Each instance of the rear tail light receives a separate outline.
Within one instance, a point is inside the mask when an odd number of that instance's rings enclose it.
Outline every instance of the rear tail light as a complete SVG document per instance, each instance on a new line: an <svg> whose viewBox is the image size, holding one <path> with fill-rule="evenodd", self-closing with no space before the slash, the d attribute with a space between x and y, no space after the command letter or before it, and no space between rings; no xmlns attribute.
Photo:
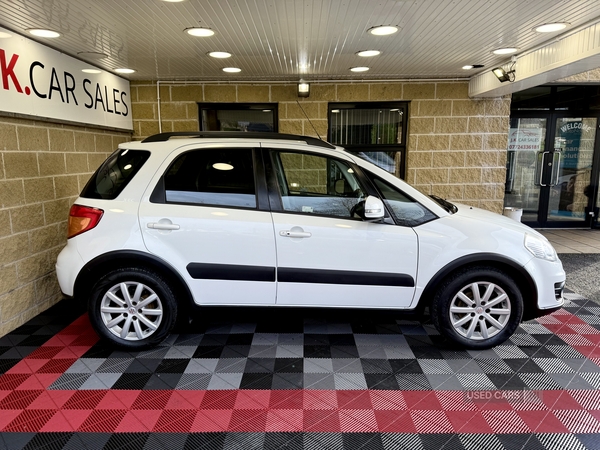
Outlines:
<svg viewBox="0 0 600 450"><path fill-rule="evenodd" d="M103 215L104 211L100 209L74 204L70 210L68 225L68 234L67 238L71 238L94 228L99 222Z"/></svg>

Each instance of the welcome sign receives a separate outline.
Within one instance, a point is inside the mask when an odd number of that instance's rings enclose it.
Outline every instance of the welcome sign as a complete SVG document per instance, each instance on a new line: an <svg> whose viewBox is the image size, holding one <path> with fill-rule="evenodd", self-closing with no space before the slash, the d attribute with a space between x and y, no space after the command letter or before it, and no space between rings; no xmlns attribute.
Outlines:
<svg viewBox="0 0 600 450"><path fill-rule="evenodd" d="M82 69L91 68L88 64L59 52L0 27L0 31L7 33L12 37L0 39L0 111L36 116L128 130L132 130L130 86L127 80L104 71L99 74L82 73Z"/></svg>

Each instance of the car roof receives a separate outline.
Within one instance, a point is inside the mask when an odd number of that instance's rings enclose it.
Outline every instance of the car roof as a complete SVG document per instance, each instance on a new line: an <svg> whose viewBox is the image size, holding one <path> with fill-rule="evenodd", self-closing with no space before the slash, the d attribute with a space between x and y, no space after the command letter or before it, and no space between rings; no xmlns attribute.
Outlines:
<svg viewBox="0 0 600 450"><path fill-rule="evenodd" d="M294 141L308 145L334 150L338 147L321 139L307 136L280 133L264 132L235 132L195 131L193 132L169 132L156 134L148 137L143 140L135 143L145 144L158 142L165 143L171 141L176 142L176 145L181 145L181 140L196 142L205 140L237 139L246 141L251 140L268 141Z"/></svg>

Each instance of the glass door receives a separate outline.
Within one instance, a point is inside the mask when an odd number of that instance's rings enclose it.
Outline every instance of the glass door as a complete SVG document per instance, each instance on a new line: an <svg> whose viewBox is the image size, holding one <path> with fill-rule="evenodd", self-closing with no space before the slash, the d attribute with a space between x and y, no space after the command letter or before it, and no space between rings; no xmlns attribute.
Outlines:
<svg viewBox="0 0 600 450"><path fill-rule="evenodd" d="M511 122L507 160L507 173L505 191L505 207L523 208L522 221L530 226L539 227L590 227L595 214L593 194L595 186L592 186L594 151L597 137L598 117L568 117L558 113L551 113L541 117L512 117Z"/></svg>
<svg viewBox="0 0 600 450"><path fill-rule="evenodd" d="M590 213L591 180L593 157L596 137L597 117L563 117L555 119L554 146L551 153L555 156L552 162L552 168L544 173L550 173L547 183L550 188L550 194L546 217L548 222L566 222L562 225L574 224L578 226L589 225L591 217Z"/></svg>
<svg viewBox="0 0 600 450"><path fill-rule="evenodd" d="M505 206L523 209L522 221L526 223L537 222L541 198L540 157L546 150L546 138L547 118L511 118L507 159L507 172L505 190Z"/></svg>

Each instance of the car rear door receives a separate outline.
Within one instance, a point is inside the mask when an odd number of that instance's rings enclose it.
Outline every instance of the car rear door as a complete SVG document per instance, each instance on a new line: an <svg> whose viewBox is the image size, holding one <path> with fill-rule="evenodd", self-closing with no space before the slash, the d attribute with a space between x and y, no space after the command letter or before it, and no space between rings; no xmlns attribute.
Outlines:
<svg viewBox="0 0 600 450"><path fill-rule="evenodd" d="M353 216L353 209L368 193L355 172L358 168L349 161L336 157L336 152L324 150L316 153L272 143L264 156L269 165L271 202L277 251L277 305L366 307L370 308L409 307L414 294L417 269L417 237L412 228L386 223L370 223Z"/></svg>
<svg viewBox="0 0 600 450"><path fill-rule="evenodd" d="M272 219L269 211L261 164L256 163L260 155L253 144L214 144L209 147L195 148L176 153L167 159L153 181L140 206L139 217L144 242L149 251L173 266L187 282L197 304L222 304L255 305L274 304L276 292L275 275L275 246Z"/></svg>

